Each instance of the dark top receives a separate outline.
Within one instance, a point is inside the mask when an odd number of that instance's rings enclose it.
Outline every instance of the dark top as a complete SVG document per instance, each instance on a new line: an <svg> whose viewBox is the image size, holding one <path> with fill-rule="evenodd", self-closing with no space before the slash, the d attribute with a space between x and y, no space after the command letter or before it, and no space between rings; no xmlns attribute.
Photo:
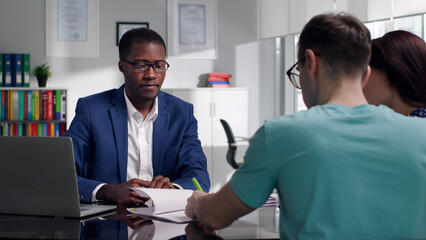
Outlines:
<svg viewBox="0 0 426 240"><path fill-rule="evenodd" d="M407 116L419 117L424 118L426 118L426 106L422 106L424 107L421 107L417 109Z"/></svg>

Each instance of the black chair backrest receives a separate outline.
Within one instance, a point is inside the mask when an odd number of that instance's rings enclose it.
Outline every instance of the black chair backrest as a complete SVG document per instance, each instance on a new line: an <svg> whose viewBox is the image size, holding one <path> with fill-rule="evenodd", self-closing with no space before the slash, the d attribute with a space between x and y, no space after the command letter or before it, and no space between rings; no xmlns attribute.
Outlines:
<svg viewBox="0 0 426 240"><path fill-rule="evenodd" d="M232 144L236 143L234 135L231 128L230 127L228 123L228 122L223 119L220 119L220 121L225 131L227 137L228 143L228 144Z"/></svg>
<svg viewBox="0 0 426 240"><path fill-rule="evenodd" d="M236 152L237 152L236 141L234 136L232 130L229 125L225 120L221 119L220 120L220 121L225 131L228 141L228 149L226 158L228 163L232 168L237 169L240 167L241 163L237 163L235 160Z"/></svg>

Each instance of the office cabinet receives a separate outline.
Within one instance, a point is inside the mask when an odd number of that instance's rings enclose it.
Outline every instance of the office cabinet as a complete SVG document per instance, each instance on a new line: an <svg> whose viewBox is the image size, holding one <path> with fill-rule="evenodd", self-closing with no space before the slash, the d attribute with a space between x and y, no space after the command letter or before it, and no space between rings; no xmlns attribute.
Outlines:
<svg viewBox="0 0 426 240"><path fill-rule="evenodd" d="M193 88L189 89L162 89L167 92L194 105L194 114L198 122L198 134L205 154L207 158L208 169L212 183L211 191L216 191L225 184L232 174L233 170L226 161L227 143L225 132L219 120L224 119L230 124L235 136L243 136L247 137L249 132L249 93L247 88ZM244 154L241 150L238 152Z"/></svg>

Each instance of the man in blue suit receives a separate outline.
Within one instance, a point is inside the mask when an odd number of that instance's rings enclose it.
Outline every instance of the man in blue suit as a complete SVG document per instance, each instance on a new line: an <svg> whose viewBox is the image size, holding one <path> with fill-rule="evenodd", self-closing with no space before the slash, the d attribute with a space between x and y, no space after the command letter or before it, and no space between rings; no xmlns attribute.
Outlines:
<svg viewBox="0 0 426 240"><path fill-rule="evenodd" d="M65 136L71 137L73 141L79 192L81 201L90 202L105 200L125 205L139 205L144 204L144 199L131 190L130 187L171 188L196 189L191 180L194 176L206 191L211 187L206 165L206 158L202 150L197 131L197 121L193 114L193 106L175 97L160 91L169 65L165 60L166 48L164 41L155 31L145 28L138 28L126 32L121 39L119 45L119 70L123 73L125 82L119 89L114 89L79 99L77 103L76 114Z"/></svg>

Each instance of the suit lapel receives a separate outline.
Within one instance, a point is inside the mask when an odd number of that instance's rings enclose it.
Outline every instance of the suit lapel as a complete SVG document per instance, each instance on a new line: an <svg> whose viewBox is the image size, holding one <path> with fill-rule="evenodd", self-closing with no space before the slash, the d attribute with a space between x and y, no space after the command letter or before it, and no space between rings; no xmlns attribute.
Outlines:
<svg viewBox="0 0 426 240"><path fill-rule="evenodd" d="M124 84L117 90L112 102L112 106L109 110L110 118L112 123L115 141L118 158L118 162L120 177L121 182L125 182L127 175L127 164L128 146L128 142L127 111L124 96Z"/></svg>
<svg viewBox="0 0 426 240"><path fill-rule="evenodd" d="M158 96L158 116L154 123L153 132L153 153L152 160L154 175L155 176L159 175L162 167L164 153L165 147L166 138L168 134L169 118L169 114L166 108L167 103L165 99L163 94L161 92Z"/></svg>

